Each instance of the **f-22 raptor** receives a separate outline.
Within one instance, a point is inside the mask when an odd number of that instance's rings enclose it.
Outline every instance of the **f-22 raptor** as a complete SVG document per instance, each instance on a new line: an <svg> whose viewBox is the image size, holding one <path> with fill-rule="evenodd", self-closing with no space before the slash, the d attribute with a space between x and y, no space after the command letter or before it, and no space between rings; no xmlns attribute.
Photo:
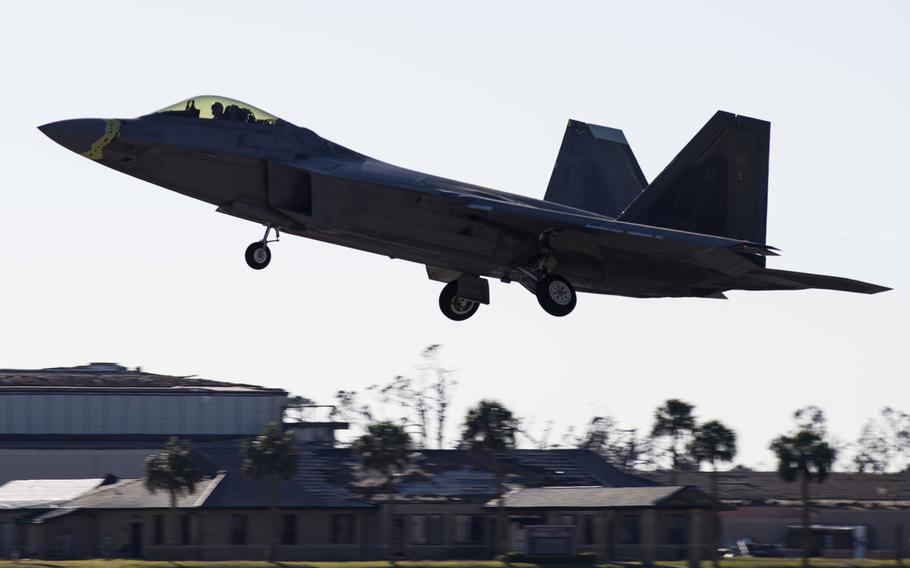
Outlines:
<svg viewBox="0 0 910 568"><path fill-rule="evenodd" d="M75 119L46 124L39 129L65 147L113 169L217 206L217 211L265 225L264 236L247 247L245 258L251 269L264 269L272 259L269 244L283 232L423 264L430 279L445 283L438 302L443 313L452 320L465 320L490 301L488 278L519 283L536 296L543 309L554 316L567 316L576 306L576 291L642 298L673 297L723 298L727 290L791 290L817 288L872 294L888 288L849 279L766 268L766 257L778 254L766 241L769 122L718 111L654 180L648 184L622 130L570 120L543 201L400 168L359 153L245 103L219 96L197 96L136 119Z"/></svg>

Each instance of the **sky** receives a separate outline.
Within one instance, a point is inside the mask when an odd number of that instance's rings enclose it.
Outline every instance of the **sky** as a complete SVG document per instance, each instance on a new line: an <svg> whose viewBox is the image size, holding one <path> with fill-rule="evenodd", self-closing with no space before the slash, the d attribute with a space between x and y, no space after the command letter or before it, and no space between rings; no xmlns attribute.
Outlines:
<svg viewBox="0 0 910 568"><path fill-rule="evenodd" d="M278 386L327 404L338 389L357 390L413 371L425 346L442 343L442 360L458 379L453 416L483 398L499 399L536 430L552 419L557 430L606 412L626 426L650 429L654 407L674 396L693 403L699 420L719 419L739 433L739 464L772 469L769 441L790 428L793 410L813 403L826 411L833 434L849 442L885 404L910 412L910 295L907 153L910 148L909 4L902 2L456 2L270 2L253 11L243 2L33 2L10 4L0 22L2 136L0 140L0 319L0 368L35 368L111 361L161 372ZM247 102L362 153L404 167L534 197L543 197L568 118L623 129L648 179L652 180L717 109L771 121L768 242L784 252L768 266L849 277L895 288L875 297L826 291L729 293L730 300L686 299L645 300L583 294L571 316L553 319L520 285L491 284L492 303L466 322L450 322L438 310L439 284L427 279L423 266L290 236L273 245L269 268L252 272L243 261L244 248L262 235L260 226L216 213L212 207L100 166L56 146L35 127L65 118L138 116L198 94L218 94Z"/></svg>

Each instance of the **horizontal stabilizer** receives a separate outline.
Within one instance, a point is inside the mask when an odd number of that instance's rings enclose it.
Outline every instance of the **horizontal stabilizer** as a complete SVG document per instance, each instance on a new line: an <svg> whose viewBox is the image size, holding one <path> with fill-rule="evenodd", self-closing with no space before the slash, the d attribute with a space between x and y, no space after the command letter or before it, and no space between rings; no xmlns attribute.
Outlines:
<svg viewBox="0 0 910 568"><path fill-rule="evenodd" d="M622 221L742 240L754 243L765 243L766 231L769 141L770 126L768 122L718 111L671 162L619 217Z"/></svg>
<svg viewBox="0 0 910 568"><path fill-rule="evenodd" d="M646 180L636 159L624 135L621 130L569 120L544 200L614 218L632 202L646 184Z"/></svg>
<svg viewBox="0 0 910 568"><path fill-rule="evenodd" d="M823 289L858 293L873 294L890 290L890 288L855 280L839 277L807 273L770 269L766 269L756 274L762 282L762 286L756 289L772 290Z"/></svg>

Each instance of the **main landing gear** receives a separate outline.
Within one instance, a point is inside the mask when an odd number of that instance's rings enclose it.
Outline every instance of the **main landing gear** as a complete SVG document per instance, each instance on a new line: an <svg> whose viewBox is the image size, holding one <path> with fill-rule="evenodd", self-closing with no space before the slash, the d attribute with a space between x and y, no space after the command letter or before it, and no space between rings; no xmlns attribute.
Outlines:
<svg viewBox="0 0 910 568"><path fill-rule="evenodd" d="M262 240L251 243L247 248L245 252L245 259L249 267L258 270L264 269L270 263L271 257L271 253L267 243L272 242L277 242L279 239L279 231L277 227L267 226L265 233ZM267 238L274 227L276 238L271 241Z"/></svg>
<svg viewBox="0 0 910 568"><path fill-rule="evenodd" d="M541 307L548 313L554 316L560 317L565 316L572 312L576 305L577 300L577 296L573 286L570 282L560 276L550 274L538 280L535 287L535 294Z"/></svg>
<svg viewBox="0 0 910 568"><path fill-rule="evenodd" d="M528 270L520 270L516 274L520 283L535 295L541 307L549 314L558 317L566 316L574 310L577 300L577 295L573 285L564 277L553 274L541 275ZM453 321L463 321L474 315L482 304L489 304L489 296L487 282L477 277L464 275L458 279L451 281L443 287L439 297L439 306L444 315ZM507 283L511 278L502 280Z"/></svg>

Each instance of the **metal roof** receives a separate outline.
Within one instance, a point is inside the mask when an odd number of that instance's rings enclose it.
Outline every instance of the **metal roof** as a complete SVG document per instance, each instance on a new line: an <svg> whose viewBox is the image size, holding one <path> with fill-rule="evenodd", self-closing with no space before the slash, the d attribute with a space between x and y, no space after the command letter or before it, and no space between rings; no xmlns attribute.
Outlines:
<svg viewBox="0 0 910 568"><path fill-rule="evenodd" d="M62 508L73 509L125 509L158 508L166 509L170 507L170 497L167 491L159 490L152 492L145 485L143 479L124 479L108 485L102 486L61 504ZM205 478L197 484L193 493L177 495L177 507L182 508L196 508L202 506L215 488L223 481L224 475L217 475L210 478Z"/></svg>
<svg viewBox="0 0 910 568"><path fill-rule="evenodd" d="M52 505L73 499L101 485L105 480L101 478L92 478L88 479L48 479L26 480L12 480L0 486L0 509L10 509Z"/></svg>
<svg viewBox="0 0 910 568"><path fill-rule="evenodd" d="M246 394L254 393L263 394L288 394L283 390L247 384L197 378L193 376L183 376L165 375L146 372L139 368L131 369L115 363L95 363L81 366L38 369L0 369L0 391L56 391L77 390L82 392L103 391L137 391L146 392L151 391L184 393L189 392L226 392Z"/></svg>
<svg viewBox="0 0 910 568"><path fill-rule="evenodd" d="M677 497L687 497L686 502L705 505L712 505L712 499L695 488L679 486L643 487L545 487L520 489L504 496L504 507L511 509L529 508L554 509L644 508L658 507ZM495 500L488 505L494 506Z"/></svg>

